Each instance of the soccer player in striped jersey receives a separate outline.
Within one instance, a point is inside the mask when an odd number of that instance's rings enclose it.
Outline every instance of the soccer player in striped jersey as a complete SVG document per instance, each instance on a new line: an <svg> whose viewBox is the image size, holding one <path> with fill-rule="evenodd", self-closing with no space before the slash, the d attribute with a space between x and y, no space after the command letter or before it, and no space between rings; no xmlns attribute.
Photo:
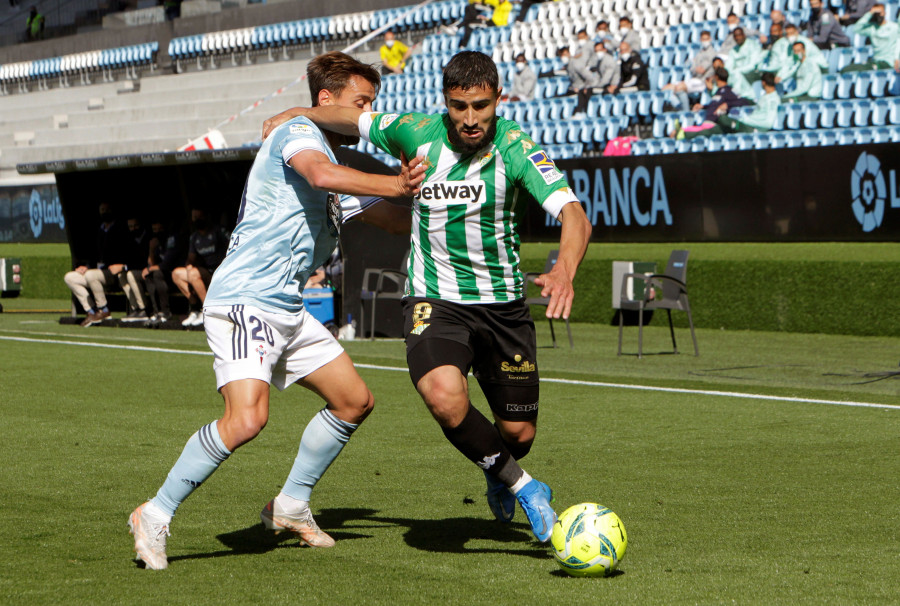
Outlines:
<svg viewBox="0 0 900 606"><path fill-rule="evenodd" d="M205 301L205 331L213 353L217 387L224 399L225 416L202 427L190 439L156 496L136 509L128 519L138 557L150 570L167 568L166 543L170 522L178 506L222 464L236 448L253 439L268 422L269 384L281 390L296 382L320 395L327 403L307 425L300 442L298 453L281 493L264 507L260 516L267 529L297 533L303 543L316 547L332 547L335 541L318 527L309 509L310 492L374 405L373 397L346 354L330 332L304 309L301 291L309 275L327 259L335 248L343 218L368 214L368 222L380 225L373 210L386 204L367 207L353 196L369 195L387 197L414 195L424 175L418 159L405 163L399 176L369 175L337 164L332 149L346 140L337 134L323 132L306 118L296 118L278 128L261 147L248 176L236 226L225 258L214 274ZM377 70L342 53L332 52L316 57L307 68L312 99L319 105L338 105L369 111L381 81Z"/></svg>
<svg viewBox="0 0 900 606"><path fill-rule="evenodd" d="M486 473L488 502L498 521L511 521L517 499L528 518L536 538L547 541L556 516L551 507L552 494L549 486L530 477L518 463L529 451L536 435L539 394L534 324L524 300L525 280L519 265L519 238L516 227L523 217L529 195L562 224L559 258L553 270L535 280L550 301L546 313L551 318L568 317L574 294L572 282L589 242L591 225L565 178L544 151L515 123L496 115L501 90L497 70L490 56L468 50L454 55L442 72L447 114L389 114L342 108L294 108L264 122L264 137L275 125L301 114L325 129L365 139L396 157L424 156L427 176L414 200L411 218L411 247L404 305L407 358L413 383L449 441ZM471 369L491 407L494 423L470 404L466 375Z"/></svg>

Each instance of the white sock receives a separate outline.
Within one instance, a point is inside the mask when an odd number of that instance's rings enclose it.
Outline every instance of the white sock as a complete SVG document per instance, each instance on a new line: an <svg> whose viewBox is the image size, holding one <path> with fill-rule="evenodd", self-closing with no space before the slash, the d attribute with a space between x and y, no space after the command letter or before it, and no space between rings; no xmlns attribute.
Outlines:
<svg viewBox="0 0 900 606"><path fill-rule="evenodd" d="M170 524L172 517L165 512L157 505L154 502L150 501L144 506L143 512L154 521L165 524Z"/></svg>
<svg viewBox="0 0 900 606"><path fill-rule="evenodd" d="M309 508L309 502L307 501L297 499L285 494L284 492L280 492L278 496L274 499L282 511L287 514L298 514Z"/></svg>
<svg viewBox="0 0 900 606"><path fill-rule="evenodd" d="M526 485L533 479L528 473L523 471L523 475L514 485L509 488L511 492L515 495Z"/></svg>

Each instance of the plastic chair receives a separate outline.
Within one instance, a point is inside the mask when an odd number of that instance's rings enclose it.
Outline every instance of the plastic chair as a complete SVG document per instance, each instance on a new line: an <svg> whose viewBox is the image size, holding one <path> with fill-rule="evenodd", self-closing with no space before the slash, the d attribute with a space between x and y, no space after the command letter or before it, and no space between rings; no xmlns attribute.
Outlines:
<svg viewBox="0 0 900 606"><path fill-rule="evenodd" d="M801 128L801 117L802 119L805 104L799 103L789 103L779 107L779 113L782 108L784 111L784 128L791 130L795 130Z"/></svg>
<svg viewBox="0 0 900 606"><path fill-rule="evenodd" d="M535 278L539 277L542 273L546 274L552 270L558 259L559 250L552 250L548 255L543 272L538 273L532 272L526 273L526 287L528 282L534 283ZM550 301L550 297L539 297L526 297L525 302L528 305L535 305L547 307ZM555 333L552 318L548 318L551 332L553 347L557 348ZM569 340L570 348L574 348L571 331L568 319L564 319Z"/></svg>
<svg viewBox="0 0 900 606"><path fill-rule="evenodd" d="M855 111L855 102L851 101L841 101L837 103L837 112L835 122L835 127L848 128L852 126L852 122Z"/></svg>
<svg viewBox="0 0 900 606"><path fill-rule="evenodd" d="M641 273L629 273L624 275L622 280L619 319L618 355L622 355L622 338L624 323L624 317L622 310L638 310L639 325L638 357L642 358L643 340L643 315L645 310L663 309L667 311L673 348L673 353L678 353L676 340L671 315L672 310L686 311L696 356L700 356L692 318L686 284L686 273L689 250L675 250L670 254L665 273L648 275ZM628 289L629 278L643 280L645 287L642 299L629 299Z"/></svg>
<svg viewBox="0 0 900 606"><path fill-rule="evenodd" d="M364 302L371 301L371 319L369 325L369 338L375 340L376 305L379 300L394 300L398 301L405 296L405 283L407 276L407 265L409 257L408 249L400 265L400 270L384 268L368 268L364 270L362 288L360 292L359 325L359 334L362 338L365 332Z"/></svg>

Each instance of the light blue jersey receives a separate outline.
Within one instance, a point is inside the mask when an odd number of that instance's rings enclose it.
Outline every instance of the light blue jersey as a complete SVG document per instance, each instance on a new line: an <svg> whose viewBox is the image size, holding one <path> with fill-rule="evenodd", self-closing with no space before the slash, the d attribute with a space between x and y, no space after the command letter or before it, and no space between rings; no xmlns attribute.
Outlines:
<svg viewBox="0 0 900 606"><path fill-rule="evenodd" d="M289 164L290 159L299 151L314 150L323 153L333 162L337 162L333 152L320 129L306 118L299 117L286 122L273 131L260 148L247 179L236 226L232 234L227 254L213 276L204 306L251 305L272 313L298 313L302 308L302 289L310 274L327 260L335 248L342 220L361 211L361 202L352 196L337 196L313 189Z"/></svg>

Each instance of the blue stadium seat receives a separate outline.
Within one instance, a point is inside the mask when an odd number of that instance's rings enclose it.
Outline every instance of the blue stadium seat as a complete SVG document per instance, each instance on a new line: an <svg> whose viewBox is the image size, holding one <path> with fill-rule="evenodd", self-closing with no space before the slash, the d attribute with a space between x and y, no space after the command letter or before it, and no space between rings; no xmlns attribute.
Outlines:
<svg viewBox="0 0 900 606"><path fill-rule="evenodd" d="M770 149L776 149L785 147L787 142L785 133L779 132L769 132Z"/></svg>
<svg viewBox="0 0 900 606"><path fill-rule="evenodd" d="M665 154L669 154L676 153L677 149L677 143L674 139L666 138L664 139L658 139L659 145L659 151L656 153Z"/></svg>
<svg viewBox="0 0 900 606"><path fill-rule="evenodd" d="M888 123L892 125L900 125L900 97L893 97L888 99L889 108L888 115Z"/></svg>
<svg viewBox="0 0 900 606"><path fill-rule="evenodd" d="M818 132L819 138L819 142L820 146L832 146L837 144L837 135L840 129L820 129Z"/></svg>
<svg viewBox="0 0 900 606"><path fill-rule="evenodd" d="M891 142L891 129L888 127L881 127L873 129L872 143L887 143Z"/></svg>
<svg viewBox="0 0 900 606"><path fill-rule="evenodd" d="M768 132L761 133L752 133L752 144L751 149L768 149L770 146L770 137Z"/></svg>
<svg viewBox="0 0 900 606"><path fill-rule="evenodd" d="M900 143L900 127L896 126L890 126L891 143Z"/></svg>
<svg viewBox="0 0 900 606"><path fill-rule="evenodd" d="M826 101L818 103L819 111L819 118L818 122L820 127L826 129L835 127L834 126L837 114L838 102L836 101Z"/></svg>
<svg viewBox="0 0 900 606"><path fill-rule="evenodd" d="M632 142L631 149L631 154L634 156L641 156L649 154L650 142L649 138L648 140L639 140Z"/></svg>
<svg viewBox="0 0 900 606"><path fill-rule="evenodd" d="M872 129L868 127L858 128L852 130L855 136L855 143L862 145L868 144L873 142L874 135Z"/></svg>
<svg viewBox="0 0 900 606"><path fill-rule="evenodd" d="M873 101L866 99L861 99L853 102L854 106L854 112L853 121L855 126L867 126L869 123L869 116L871 112Z"/></svg>
<svg viewBox="0 0 900 606"><path fill-rule="evenodd" d="M851 96L854 88L856 73L852 72L851 73L839 74L837 78L837 82L835 92L835 98L840 99L849 99Z"/></svg>
<svg viewBox="0 0 900 606"><path fill-rule="evenodd" d="M871 82L869 93L869 97L879 98L888 93L888 89L891 76L894 72L891 70L877 70L870 72Z"/></svg>
<svg viewBox="0 0 900 606"><path fill-rule="evenodd" d="M725 135L722 139L722 151L734 151L739 149L738 143L738 139L733 135Z"/></svg>
<svg viewBox="0 0 900 606"><path fill-rule="evenodd" d="M831 100L835 98L838 78L838 74L825 74L822 78L822 100Z"/></svg>
<svg viewBox="0 0 900 606"><path fill-rule="evenodd" d="M801 128L801 121L806 104L802 103L788 103L779 107L779 115L783 109L784 119L783 128L791 130L795 130Z"/></svg>
<svg viewBox="0 0 900 606"><path fill-rule="evenodd" d="M861 72L856 72L854 82L853 96L857 98L866 98L870 96L870 90L872 83L872 72L866 71Z"/></svg>
<svg viewBox="0 0 900 606"><path fill-rule="evenodd" d="M706 137L707 141L706 151L711 152L723 151L724 142L727 136L718 134Z"/></svg>
<svg viewBox="0 0 900 606"><path fill-rule="evenodd" d="M820 102L807 102L801 104L803 116L803 124L805 129L812 129L817 128L818 124L820 108Z"/></svg>
<svg viewBox="0 0 900 606"><path fill-rule="evenodd" d="M800 147L804 146L806 137L805 139L804 133L797 131L793 131L791 132L785 133L786 139L786 147L793 148Z"/></svg>
<svg viewBox="0 0 900 606"><path fill-rule="evenodd" d="M835 126L842 128L848 128L852 126L853 117L855 112L855 101L846 100L837 102L837 112L835 122Z"/></svg>

